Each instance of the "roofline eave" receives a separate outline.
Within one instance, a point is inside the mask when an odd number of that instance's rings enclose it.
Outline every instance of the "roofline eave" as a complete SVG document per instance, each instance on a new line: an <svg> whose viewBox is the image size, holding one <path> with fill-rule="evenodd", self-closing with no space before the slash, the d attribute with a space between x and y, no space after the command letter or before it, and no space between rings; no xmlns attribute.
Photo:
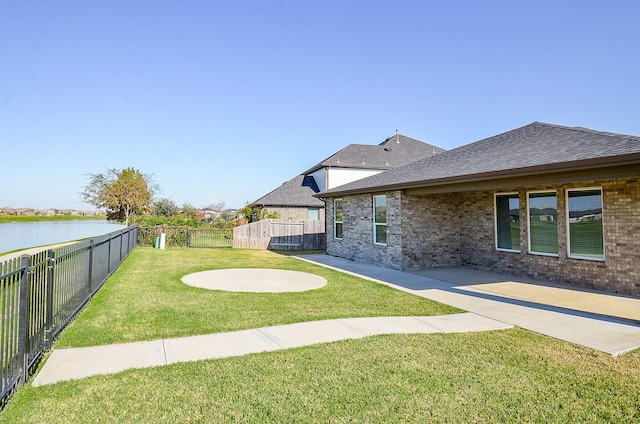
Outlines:
<svg viewBox="0 0 640 424"><path fill-rule="evenodd" d="M284 207L324 207L324 202L320 203L322 204L316 203L313 204L309 203L300 203L292 204L276 203L278 202L272 203L255 203L249 204L246 206L257 207L267 207L265 208Z"/></svg>
<svg viewBox="0 0 640 424"><path fill-rule="evenodd" d="M590 159L541 165L507 170L464 175L460 176L433 179L367 187L348 190L340 190L333 192L322 192L312 195L319 198L329 198L347 195L362 194L387 191L402 190L409 190L450 185L458 185L468 183L474 183L512 178L517 178L555 174L566 174L611 168L611 169L631 167L640 165L640 153L633 153L619 156ZM640 177L640 167L636 172Z"/></svg>

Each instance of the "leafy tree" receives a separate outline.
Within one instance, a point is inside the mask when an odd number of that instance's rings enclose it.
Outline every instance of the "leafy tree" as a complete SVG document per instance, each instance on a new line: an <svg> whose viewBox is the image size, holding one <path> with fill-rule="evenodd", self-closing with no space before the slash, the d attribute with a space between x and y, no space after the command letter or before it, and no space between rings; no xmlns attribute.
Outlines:
<svg viewBox="0 0 640 424"><path fill-rule="evenodd" d="M163 198L153 202L152 215L156 216L160 216L169 217L177 215L179 211L178 205L170 199L166 198Z"/></svg>
<svg viewBox="0 0 640 424"><path fill-rule="evenodd" d="M255 208L248 205L238 211L239 217L246 219L249 223L257 221L264 219L279 219L279 213L275 211L269 212L266 208L257 206Z"/></svg>
<svg viewBox="0 0 640 424"><path fill-rule="evenodd" d="M88 174L89 183L80 194L84 201L98 208L105 208L107 213L107 220L122 222L128 227L131 216L140 215L151 211L151 202L157 186L152 180L150 175L146 175L133 168L118 169L112 168L105 173L93 174Z"/></svg>
<svg viewBox="0 0 640 424"><path fill-rule="evenodd" d="M184 203L180 211L180 214L188 218L197 218L197 215L198 209L188 203Z"/></svg>

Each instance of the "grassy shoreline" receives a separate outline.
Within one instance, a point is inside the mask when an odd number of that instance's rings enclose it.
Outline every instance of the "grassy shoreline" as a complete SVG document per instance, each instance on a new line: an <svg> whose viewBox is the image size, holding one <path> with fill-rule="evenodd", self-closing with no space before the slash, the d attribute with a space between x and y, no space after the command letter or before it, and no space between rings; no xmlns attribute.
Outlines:
<svg viewBox="0 0 640 424"><path fill-rule="evenodd" d="M65 221L88 220L106 220L106 215L95 216L73 215L66 215L44 216L38 215L40 216L0 216L0 223L29 222L46 222Z"/></svg>

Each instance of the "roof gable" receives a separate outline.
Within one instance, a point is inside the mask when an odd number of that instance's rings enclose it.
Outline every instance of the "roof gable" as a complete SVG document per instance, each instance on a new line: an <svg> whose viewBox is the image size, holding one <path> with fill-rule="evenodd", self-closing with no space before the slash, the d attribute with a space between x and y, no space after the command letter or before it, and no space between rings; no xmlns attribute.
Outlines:
<svg viewBox="0 0 640 424"><path fill-rule="evenodd" d="M319 169L327 167L332 167L370 169L390 169L405 165L411 162L446 151L439 147L410 138L403 135L397 134L376 145L356 144L351 144L325 159L304 172L304 174L309 174Z"/></svg>
<svg viewBox="0 0 640 424"><path fill-rule="evenodd" d="M249 205L250 206L284 206L317 207L324 207L324 202L312 196L320 191L315 180L312 176L298 175Z"/></svg>
<svg viewBox="0 0 640 424"><path fill-rule="evenodd" d="M478 180L492 176L513 174L524 171L533 172L552 169L568 169L572 163L576 166L590 162L614 162L619 158L635 154L640 156L640 137L598 131L576 127L567 127L539 122L534 123L408 164L404 166L327 191L320 195L331 194L366 192L375 189L398 188L407 188L464 180Z"/></svg>
<svg viewBox="0 0 640 424"><path fill-rule="evenodd" d="M354 169L370 169L385 170L394 168L444 151L444 149L399 134L395 134L377 145L351 144L317 164L313 167L248 205L253 206L280 206L323 207L325 203L313 196L320 191L315 179L310 174L317 170L327 167Z"/></svg>

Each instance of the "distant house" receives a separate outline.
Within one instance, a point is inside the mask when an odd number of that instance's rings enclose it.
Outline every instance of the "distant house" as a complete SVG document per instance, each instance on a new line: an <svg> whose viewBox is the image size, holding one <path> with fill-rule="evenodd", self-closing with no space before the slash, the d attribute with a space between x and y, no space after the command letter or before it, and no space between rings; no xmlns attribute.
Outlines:
<svg viewBox="0 0 640 424"><path fill-rule="evenodd" d="M420 160L392 170L318 193L325 200L327 209L327 254L371 262L398 269L411 271L442 267L469 267L493 270L629 294L640 295L640 145L640 137L535 122L526 126Z"/></svg>
<svg viewBox="0 0 640 424"><path fill-rule="evenodd" d="M264 207L270 212L277 212L281 220L282 219L324 220L324 202L312 196L320 190L314 178L307 175L298 175L249 205L253 207Z"/></svg>
<svg viewBox="0 0 640 424"><path fill-rule="evenodd" d="M332 155L248 205L254 207L263 207L272 212L278 212L280 219L324 220L324 202L313 195L317 193L330 189L398 167L436 154L444 151L444 149L398 134L376 145L351 144Z"/></svg>

